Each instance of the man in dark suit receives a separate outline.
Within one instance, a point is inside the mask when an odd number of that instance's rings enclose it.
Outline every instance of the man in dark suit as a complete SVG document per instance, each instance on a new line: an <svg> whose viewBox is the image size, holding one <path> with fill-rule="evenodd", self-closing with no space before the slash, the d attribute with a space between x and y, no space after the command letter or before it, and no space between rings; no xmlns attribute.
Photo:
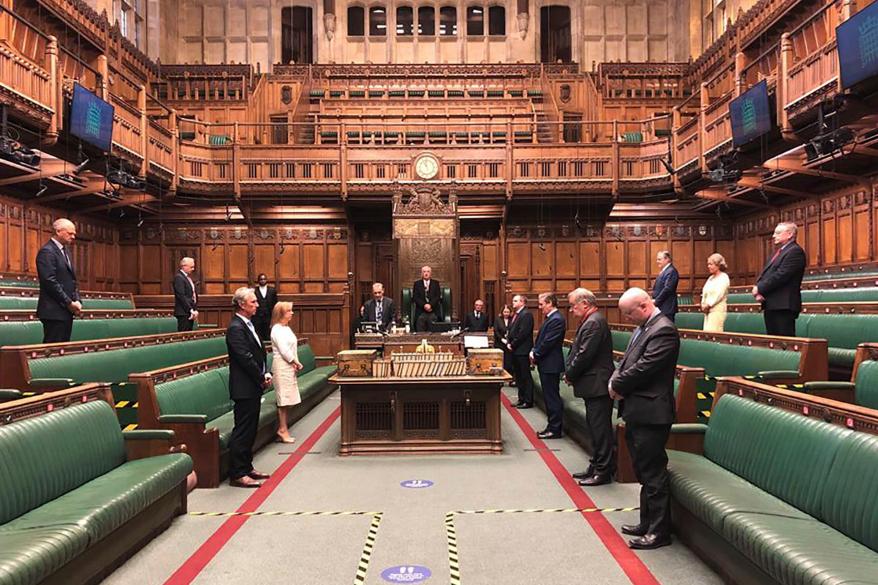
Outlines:
<svg viewBox="0 0 878 585"><path fill-rule="evenodd" d="M419 332L429 331L429 323L442 320L442 310L441 289L439 281L431 278L432 270L430 266L422 266L422 279L413 282L413 291L412 296L416 306L415 311L415 330Z"/></svg>
<svg viewBox="0 0 878 585"><path fill-rule="evenodd" d="M565 380L574 388L574 395L583 399L586 407L587 431L591 439L592 455L587 471L572 474L584 486L595 486L610 483L615 469L614 446L614 432L612 422L613 400L607 392L608 383L614 369L612 337L606 318L598 309L595 295L586 288L577 288L568 294L569 309L579 321L577 332L566 361Z"/></svg>
<svg viewBox="0 0 878 585"><path fill-rule="evenodd" d="M557 297L552 293L541 293L538 298L538 306L544 318L530 355L531 362L537 365L542 390L544 395L547 417L547 427L536 435L541 439L560 439L563 435L563 404L560 394L560 377L564 370L564 361L562 349L566 327L565 319L557 308Z"/></svg>
<svg viewBox="0 0 878 585"><path fill-rule="evenodd" d="M678 310L677 289L679 278L679 273L672 263L670 251L664 250L657 253L656 262L660 271L654 283L652 297L655 304L663 314L673 321Z"/></svg>
<svg viewBox="0 0 878 585"><path fill-rule="evenodd" d="M533 336L534 322L532 314L527 309L527 298L523 295L514 295L513 300L513 316L507 332L507 345L512 357L513 374L518 390L518 401L514 406L520 409L532 408L533 404L533 382L530 371L530 352L533 348Z"/></svg>
<svg viewBox="0 0 878 585"><path fill-rule="evenodd" d="M384 296L385 291L382 283L377 282L372 285L372 299L366 302L364 321L371 321L376 323L380 331L387 331L395 321L396 309L393 300Z"/></svg>
<svg viewBox="0 0 878 585"><path fill-rule="evenodd" d="M620 400L619 413L625 420L627 445L632 458L636 476L641 485L640 500L640 522L636 525L622 525L622 532L634 536L629 542L630 547L636 549L652 549L671 544L669 477L665 447L675 415L673 387L676 364L680 346L679 334L673 322L659 310L646 292L638 288L631 288L623 294L619 301L620 312L623 318L637 325L617 371L610 378L608 391L611 398Z"/></svg>
<svg viewBox="0 0 878 585"><path fill-rule="evenodd" d="M271 375L267 369L266 355L262 343L251 320L259 306L253 289L242 287L235 291L233 301L236 312L229 324L226 337L229 359L229 385L230 397L234 403L234 426L229 442L229 468L230 486L251 488L262 486L259 480L267 479L269 475L255 471L252 465L253 447L257 432L263 390L271 384Z"/></svg>
<svg viewBox="0 0 878 585"><path fill-rule="evenodd" d="M267 275L261 272L257 278L257 286L254 290L259 306L253 320L254 325L262 340L266 340L270 339L270 325L272 312L278 300L275 288L268 285Z"/></svg>
<svg viewBox="0 0 878 585"><path fill-rule="evenodd" d="M180 260L178 272L174 275L173 287L175 307L174 305L174 313L178 323L177 331L192 331L198 316L197 305L197 296L191 275L195 268L195 262L193 258L185 257Z"/></svg>
<svg viewBox="0 0 878 585"><path fill-rule="evenodd" d="M465 314L462 324L462 329L465 329L471 332L486 332L488 329L488 317L484 310L484 303L481 299L477 299L474 303L474 310Z"/></svg>
<svg viewBox="0 0 878 585"><path fill-rule="evenodd" d="M74 225L70 220L62 218L53 223L54 236L39 250L36 259L40 290L36 314L43 324L43 343L67 342L71 338L74 315L78 315L82 310L77 280L68 249L70 244L75 240L76 231Z"/></svg>
<svg viewBox="0 0 878 585"><path fill-rule="evenodd" d="M767 335L796 336L796 320L801 310L801 284L807 262L805 251L796 243L797 225L791 222L782 222L777 225L773 234L773 242L778 247L761 272L751 293L762 305Z"/></svg>

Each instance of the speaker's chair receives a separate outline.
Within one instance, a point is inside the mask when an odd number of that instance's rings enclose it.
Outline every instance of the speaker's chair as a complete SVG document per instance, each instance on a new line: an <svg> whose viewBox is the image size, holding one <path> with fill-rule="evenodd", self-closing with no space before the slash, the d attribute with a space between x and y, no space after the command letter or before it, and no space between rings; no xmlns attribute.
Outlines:
<svg viewBox="0 0 878 585"><path fill-rule="evenodd" d="M415 323L415 310L416 306L413 300L412 287L402 289L401 316L408 316L410 326L414 331ZM451 322L451 312L452 302L451 289L448 287L441 287L442 299L441 313L443 322ZM407 309L407 313L402 312Z"/></svg>

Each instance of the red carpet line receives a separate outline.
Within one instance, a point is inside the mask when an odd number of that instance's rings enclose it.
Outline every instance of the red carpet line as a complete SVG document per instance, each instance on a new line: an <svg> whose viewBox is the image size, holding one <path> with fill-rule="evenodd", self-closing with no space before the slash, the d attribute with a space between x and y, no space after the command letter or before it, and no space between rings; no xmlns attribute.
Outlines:
<svg viewBox="0 0 878 585"><path fill-rule="evenodd" d="M601 513L581 513L633 585L659 585L659 582L642 561L627 545L620 534ZM545 443L537 437L536 432L528 423L519 410L514 408L506 395L501 393L502 402L507 410L531 444L537 451L558 482L566 492L577 508L593 508L597 507L593 501L571 476L569 472L552 452L548 450Z"/></svg>
<svg viewBox="0 0 878 585"><path fill-rule="evenodd" d="M232 516L221 525L177 570L165 583L165 585L185 585L191 583L251 516ZM271 475L236 511L241 512L255 512L325 433L340 415L340 407L337 407L308 437Z"/></svg>

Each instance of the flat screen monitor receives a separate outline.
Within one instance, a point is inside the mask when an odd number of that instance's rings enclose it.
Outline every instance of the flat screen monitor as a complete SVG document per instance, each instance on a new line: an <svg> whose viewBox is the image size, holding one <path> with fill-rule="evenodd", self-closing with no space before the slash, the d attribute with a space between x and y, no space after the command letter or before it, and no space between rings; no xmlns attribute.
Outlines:
<svg viewBox="0 0 878 585"><path fill-rule="evenodd" d="M767 82L763 80L730 102L729 109L732 130L733 146L738 147L748 143L770 132L772 127L772 110L768 92Z"/></svg>
<svg viewBox="0 0 878 585"><path fill-rule="evenodd" d="M843 88L847 89L865 80L878 74L878 4L874 2L838 26L836 30L841 84Z"/></svg>
<svg viewBox="0 0 878 585"><path fill-rule="evenodd" d="M78 84L74 84L73 97L70 110L70 119L69 130L70 134L95 147L105 152L110 152L112 140L114 113L114 107Z"/></svg>

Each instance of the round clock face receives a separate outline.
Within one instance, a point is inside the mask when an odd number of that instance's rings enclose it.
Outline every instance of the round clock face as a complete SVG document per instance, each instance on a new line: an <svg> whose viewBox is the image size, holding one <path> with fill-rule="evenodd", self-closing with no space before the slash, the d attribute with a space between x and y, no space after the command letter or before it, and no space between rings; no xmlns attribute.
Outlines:
<svg viewBox="0 0 878 585"><path fill-rule="evenodd" d="M418 176L423 179L428 180L436 177L439 171L439 162L433 155L422 155L415 161L415 170Z"/></svg>

